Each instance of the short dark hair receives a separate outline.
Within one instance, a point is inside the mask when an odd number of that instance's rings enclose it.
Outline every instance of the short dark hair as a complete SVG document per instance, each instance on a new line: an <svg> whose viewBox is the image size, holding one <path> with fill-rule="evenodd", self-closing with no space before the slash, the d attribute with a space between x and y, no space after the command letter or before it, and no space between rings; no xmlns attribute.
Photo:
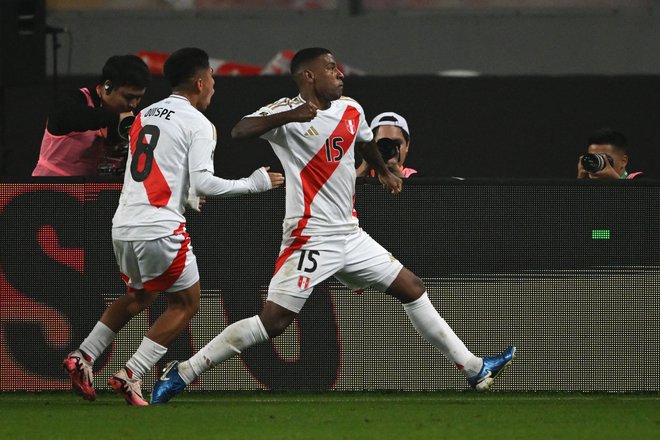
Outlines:
<svg viewBox="0 0 660 440"><path fill-rule="evenodd" d="M111 82L111 88L114 89L123 86L130 86L140 88L146 88L151 79L148 67L144 61L139 57L135 55L116 55L110 57L103 66L102 73L100 80L101 84L107 81Z"/></svg>
<svg viewBox="0 0 660 440"><path fill-rule="evenodd" d="M163 73L173 89L175 89L183 85L189 80L195 76L199 70L207 69L210 67L209 56L204 50L197 48L189 47L177 50L171 54L164 64Z"/></svg>
<svg viewBox="0 0 660 440"><path fill-rule="evenodd" d="M331 54L332 52L328 49L317 47L312 47L299 50L294 56L291 61L290 66L290 71L293 76L298 73L303 64L320 56L326 54Z"/></svg>
<svg viewBox="0 0 660 440"><path fill-rule="evenodd" d="M628 146L628 142L626 136L620 132L617 131L610 128L601 128L591 133L588 138L588 145L596 144L603 145L610 145L626 153Z"/></svg>
<svg viewBox="0 0 660 440"><path fill-rule="evenodd" d="M407 144L410 140L410 136L407 131L398 125L393 125L400 129L404 138ZM398 122L398 121L395 117L391 116L385 116L381 118L380 117L379 122L384 121ZM373 133L375 137L376 136L380 127L384 125L378 125L373 129Z"/></svg>

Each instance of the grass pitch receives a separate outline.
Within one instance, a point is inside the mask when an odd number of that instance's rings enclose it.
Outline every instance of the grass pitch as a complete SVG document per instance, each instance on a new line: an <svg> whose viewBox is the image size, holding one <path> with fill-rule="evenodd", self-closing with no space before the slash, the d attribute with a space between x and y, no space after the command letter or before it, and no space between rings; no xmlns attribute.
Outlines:
<svg viewBox="0 0 660 440"><path fill-rule="evenodd" d="M6 439L168 439L417 439L643 439L660 438L660 394L502 393L479 394L472 392L387 393L379 392L349 393L338 392L316 393L185 393L169 404L149 407L129 407L116 395L101 392L95 402L86 402L73 394L63 393L0 393L0 439Z"/></svg>

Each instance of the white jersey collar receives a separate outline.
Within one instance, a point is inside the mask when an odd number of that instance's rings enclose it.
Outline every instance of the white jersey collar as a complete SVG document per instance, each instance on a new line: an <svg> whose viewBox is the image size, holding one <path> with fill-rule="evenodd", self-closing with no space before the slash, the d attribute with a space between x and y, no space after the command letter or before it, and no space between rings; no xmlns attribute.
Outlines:
<svg viewBox="0 0 660 440"><path fill-rule="evenodd" d="M190 104L192 105L189 100L189 99L184 96L176 94L172 94L168 97L172 98L176 98L181 99L186 101Z"/></svg>
<svg viewBox="0 0 660 440"><path fill-rule="evenodd" d="M331 109L333 105L334 101L335 100L331 101L330 102L330 106L326 109L318 109L318 111L327 111ZM306 103L307 101L303 98L302 97L300 93L297 98L300 99L301 102Z"/></svg>

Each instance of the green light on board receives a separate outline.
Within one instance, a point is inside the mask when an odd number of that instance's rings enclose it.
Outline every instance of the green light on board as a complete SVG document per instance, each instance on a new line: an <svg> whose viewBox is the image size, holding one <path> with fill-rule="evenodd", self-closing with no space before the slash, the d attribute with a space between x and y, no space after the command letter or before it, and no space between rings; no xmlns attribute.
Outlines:
<svg viewBox="0 0 660 440"><path fill-rule="evenodd" d="M602 229L596 229L592 230L592 239L610 239L610 230Z"/></svg>

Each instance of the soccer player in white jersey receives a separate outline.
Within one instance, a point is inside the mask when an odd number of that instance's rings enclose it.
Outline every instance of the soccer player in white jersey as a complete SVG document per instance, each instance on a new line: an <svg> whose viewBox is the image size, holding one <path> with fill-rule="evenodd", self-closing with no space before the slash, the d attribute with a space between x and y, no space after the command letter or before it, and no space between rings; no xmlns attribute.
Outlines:
<svg viewBox="0 0 660 440"><path fill-rule="evenodd" d="M113 222L112 234L114 251L122 275L128 287L128 292L116 300L107 308L94 328L78 349L68 355L62 364L70 376L73 389L87 400L94 400L92 365L130 319L150 305L161 291L167 294L168 308L151 326L138 349L121 370L111 376L108 383L132 405L148 405L141 393L141 378L166 353L168 345L178 336L198 310L200 298L199 273L186 228L185 203L197 204L205 196L228 196L265 191L283 185L284 177L279 173L269 173L267 168L259 168L247 178L236 180L225 180L214 176L213 154L216 144L216 127L201 113L209 106L214 90L214 82L208 56L202 49L184 48L173 53L164 65L164 75L171 83L172 93L169 97L142 110L132 125L130 133L130 151L123 188Z"/></svg>
<svg viewBox="0 0 660 440"><path fill-rule="evenodd" d="M371 286L400 300L407 315L419 334L436 347L460 369L472 387L480 391L489 389L495 377L514 359L515 347L510 345L501 355L481 358L471 353L434 308L427 295L423 282L359 227L357 217L353 215L353 201L355 180L354 149L359 148L362 155L378 173L378 179L387 190L397 194L401 189L401 180L389 171L378 151L361 106L352 99L343 97L343 76L331 51L320 48L309 48L298 51L291 63L291 71L300 93L297 97L281 99L242 119L231 132L234 138L261 137L269 142L283 165L286 177L286 215L283 225L283 241L264 307L260 315L234 322L186 362L170 362L152 392L152 403L166 402L181 391L204 371L256 344L280 335L296 317L315 286L332 275L351 289L360 289Z"/></svg>

